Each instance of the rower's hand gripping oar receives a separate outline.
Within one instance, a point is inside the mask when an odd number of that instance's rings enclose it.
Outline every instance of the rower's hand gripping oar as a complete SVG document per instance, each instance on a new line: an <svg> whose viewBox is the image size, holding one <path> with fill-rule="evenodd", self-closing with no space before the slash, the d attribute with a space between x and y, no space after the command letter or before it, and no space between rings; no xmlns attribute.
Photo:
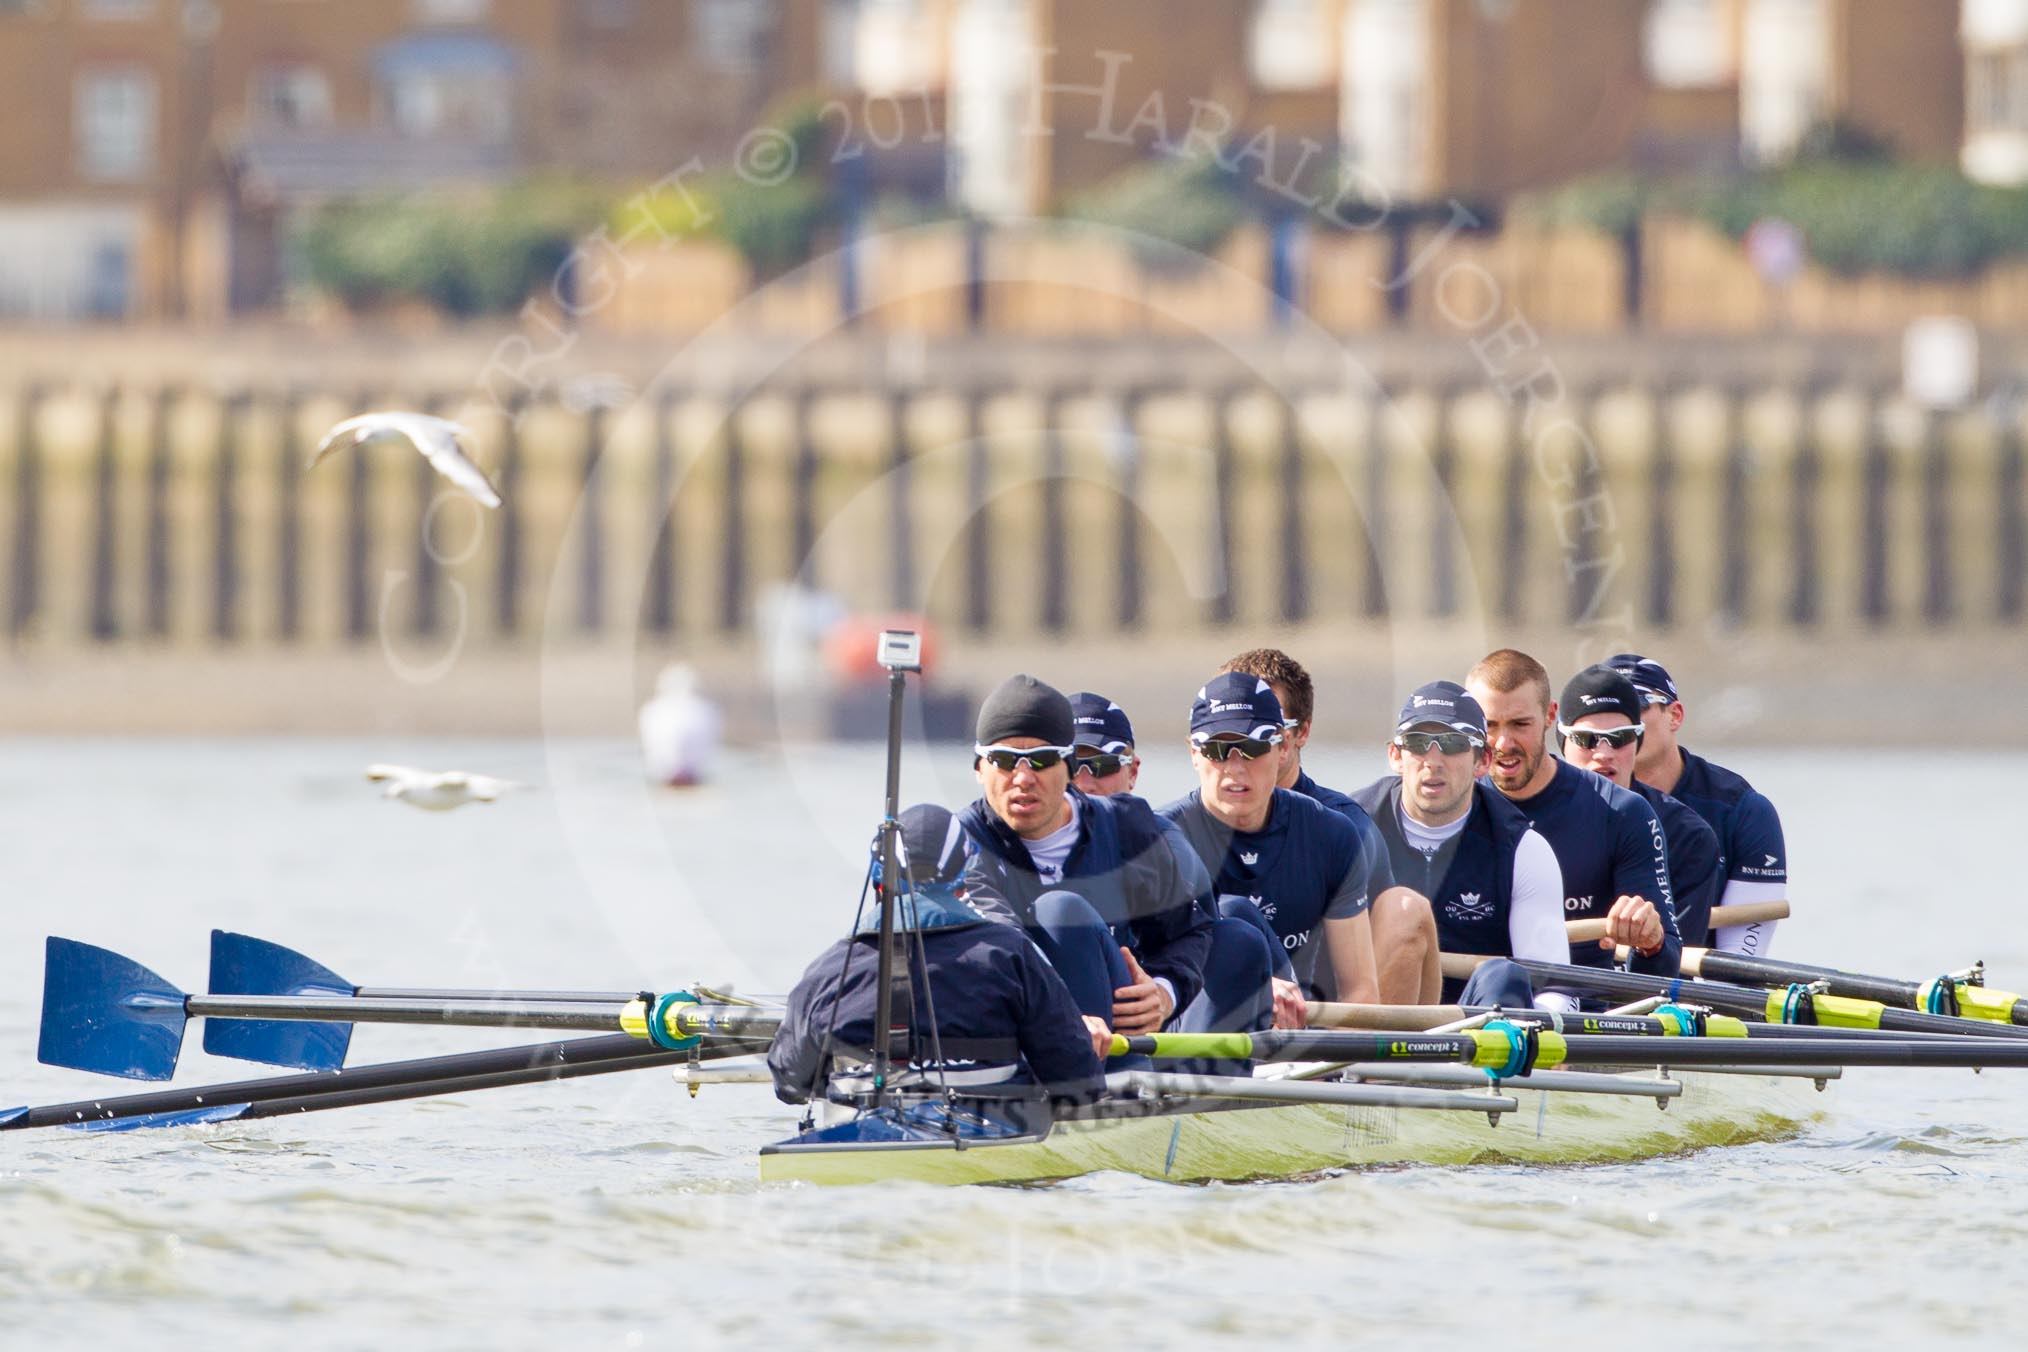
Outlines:
<svg viewBox="0 0 2028 1352"><path fill-rule="evenodd" d="M703 1005L686 990L638 997L626 1004L463 1000L399 1000L338 996L190 995L132 960L93 946L51 936L48 942L43 1021L38 1056L42 1062L128 1078L159 1080L173 1076L189 1017L260 1020L374 1022L491 1027L531 1027L628 1033L668 1050L687 1050L701 1038L770 1036L780 1020L776 1014L746 1006Z"/></svg>

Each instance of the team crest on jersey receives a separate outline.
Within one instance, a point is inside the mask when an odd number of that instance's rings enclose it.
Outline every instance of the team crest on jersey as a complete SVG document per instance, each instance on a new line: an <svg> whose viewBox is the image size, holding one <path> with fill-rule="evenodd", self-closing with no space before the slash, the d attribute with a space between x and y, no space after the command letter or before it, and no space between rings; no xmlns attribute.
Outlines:
<svg viewBox="0 0 2028 1352"><path fill-rule="evenodd" d="M1462 892L1446 903L1445 910L1448 917L1458 921L1478 921L1491 918L1494 911L1494 903L1482 899L1482 894L1477 892Z"/></svg>
<svg viewBox="0 0 2028 1352"><path fill-rule="evenodd" d="M1253 895L1248 898L1265 918L1271 919L1275 917L1277 909L1274 902L1257 895Z"/></svg>
<svg viewBox="0 0 2028 1352"><path fill-rule="evenodd" d="M1241 863L1247 866L1252 866L1257 863L1259 857L1257 852L1249 851L1242 851L1239 856ZM1772 862L1772 856L1769 861Z"/></svg>

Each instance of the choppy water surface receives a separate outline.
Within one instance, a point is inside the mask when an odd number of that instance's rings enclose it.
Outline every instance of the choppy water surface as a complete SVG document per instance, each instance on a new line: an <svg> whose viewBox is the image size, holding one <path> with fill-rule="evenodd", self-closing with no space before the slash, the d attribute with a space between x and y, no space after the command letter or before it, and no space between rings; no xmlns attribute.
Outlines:
<svg viewBox="0 0 2028 1352"><path fill-rule="evenodd" d="M1876 1345L2014 1326L2016 1267L2028 1244L2028 1072L1856 1072L1826 1098L1829 1117L1797 1141L1613 1168L1379 1171L1267 1186L1180 1187L1106 1176L1046 1189L941 1191L909 1186L840 1191L756 1186L753 1148L795 1124L761 1087L711 1087L693 1102L656 1070L224 1127L112 1134L42 1131L0 1134L0 1344L101 1343L142 1333L161 1344L629 1347L719 1340L1081 1341L1092 1345L1279 1338L1313 1346L1365 1336L1487 1335L1511 1345L1585 1346L1665 1339ZM716 786L686 794L644 792L627 745L15 742L0 755L0 1105L123 1092L117 1083L35 1064L42 938L52 932L107 945L201 990L210 928L240 929L303 949L361 983L621 987L726 979L779 991L847 920L881 791L877 750L752 752ZM1799 911L1777 940L1782 955L1922 977L1985 956L1999 985L2028 984L2013 851L2022 797L2011 758L1747 751L1722 755L1774 798L1788 827ZM497 806L437 816L378 801L357 770L375 758L482 769L542 785ZM531 1039L526 1035L364 1027L352 1063ZM904 796L968 796L962 751L912 759ZM1313 753L1318 777L1351 788L1380 769L1369 753ZM194 1029L177 1084L258 1073L202 1055ZM1182 787L1182 764L1156 764L1142 786L1157 798Z"/></svg>

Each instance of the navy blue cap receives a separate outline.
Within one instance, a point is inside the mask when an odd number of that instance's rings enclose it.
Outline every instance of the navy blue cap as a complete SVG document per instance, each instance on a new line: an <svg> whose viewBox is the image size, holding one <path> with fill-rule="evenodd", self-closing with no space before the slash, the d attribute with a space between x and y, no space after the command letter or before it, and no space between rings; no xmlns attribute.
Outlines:
<svg viewBox="0 0 2028 1352"><path fill-rule="evenodd" d="M1463 687L1452 681L1440 680L1425 684L1412 693L1401 709L1396 732L1406 731L1417 726L1432 724L1470 733L1482 741L1486 738L1486 722L1481 706Z"/></svg>
<svg viewBox="0 0 2028 1352"><path fill-rule="evenodd" d="M1102 753L1115 754L1129 750L1135 743L1134 731L1127 716L1120 706L1103 696L1090 692L1080 692L1070 696L1074 727L1074 746L1098 747Z"/></svg>
<svg viewBox="0 0 2028 1352"><path fill-rule="evenodd" d="M1660 703L1680 703L1680 696L1668 671L1659 663L1634 653L1622 653L1609 658L1604 664L1627 678L1644 699Z"/></svg>
<svg viewBox="0 0 2028 1352"><path fill-rule="evenodd" d="M1198 690L1191 709L1190 730L1192 742L1203 741L1215 735L1232 734L1262 740L1278 739L1283 729L1283 712L1269 682L1249 674L1227 671L1215 677Z"/></svg>
<svg viewBox="0 0 2028 1352"><path fill-rule="evenodd" d="M942 806L924 803L905 808L897 819L901 829L898 843L898 862L905 874L921 885L948 884L961 878L976 849L964 830L959 819ZM870 847L878 865L880 838L877 832Z"/></svg>
<svg viewBox="0 0 2028 1352"><path fill-rule="evenodd" d="M1642 718L1643 700L1632 681L1624 674L1607 665L1596 665L1578 672L1566 685L1559 700L1558 717L1564 726L1574 725L1578 719L1592 714L1621 713L1632 723L1639 724Z"/></svg>

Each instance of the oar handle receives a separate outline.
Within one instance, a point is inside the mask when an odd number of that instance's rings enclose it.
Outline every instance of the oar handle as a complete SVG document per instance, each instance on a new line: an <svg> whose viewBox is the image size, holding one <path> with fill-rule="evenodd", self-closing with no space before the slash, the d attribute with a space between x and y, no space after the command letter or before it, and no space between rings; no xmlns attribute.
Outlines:
<svg viewBox="0 0 2028 1352"><path fill-rule="evenodd" d="M1768 900L1714 908L1709 915L1712 929L1789 918L1791 904L1785 899ZM1567 921L1566 926L1571 943L1596 942L1606 935L1606 923L1603 918Z"/></svg>

